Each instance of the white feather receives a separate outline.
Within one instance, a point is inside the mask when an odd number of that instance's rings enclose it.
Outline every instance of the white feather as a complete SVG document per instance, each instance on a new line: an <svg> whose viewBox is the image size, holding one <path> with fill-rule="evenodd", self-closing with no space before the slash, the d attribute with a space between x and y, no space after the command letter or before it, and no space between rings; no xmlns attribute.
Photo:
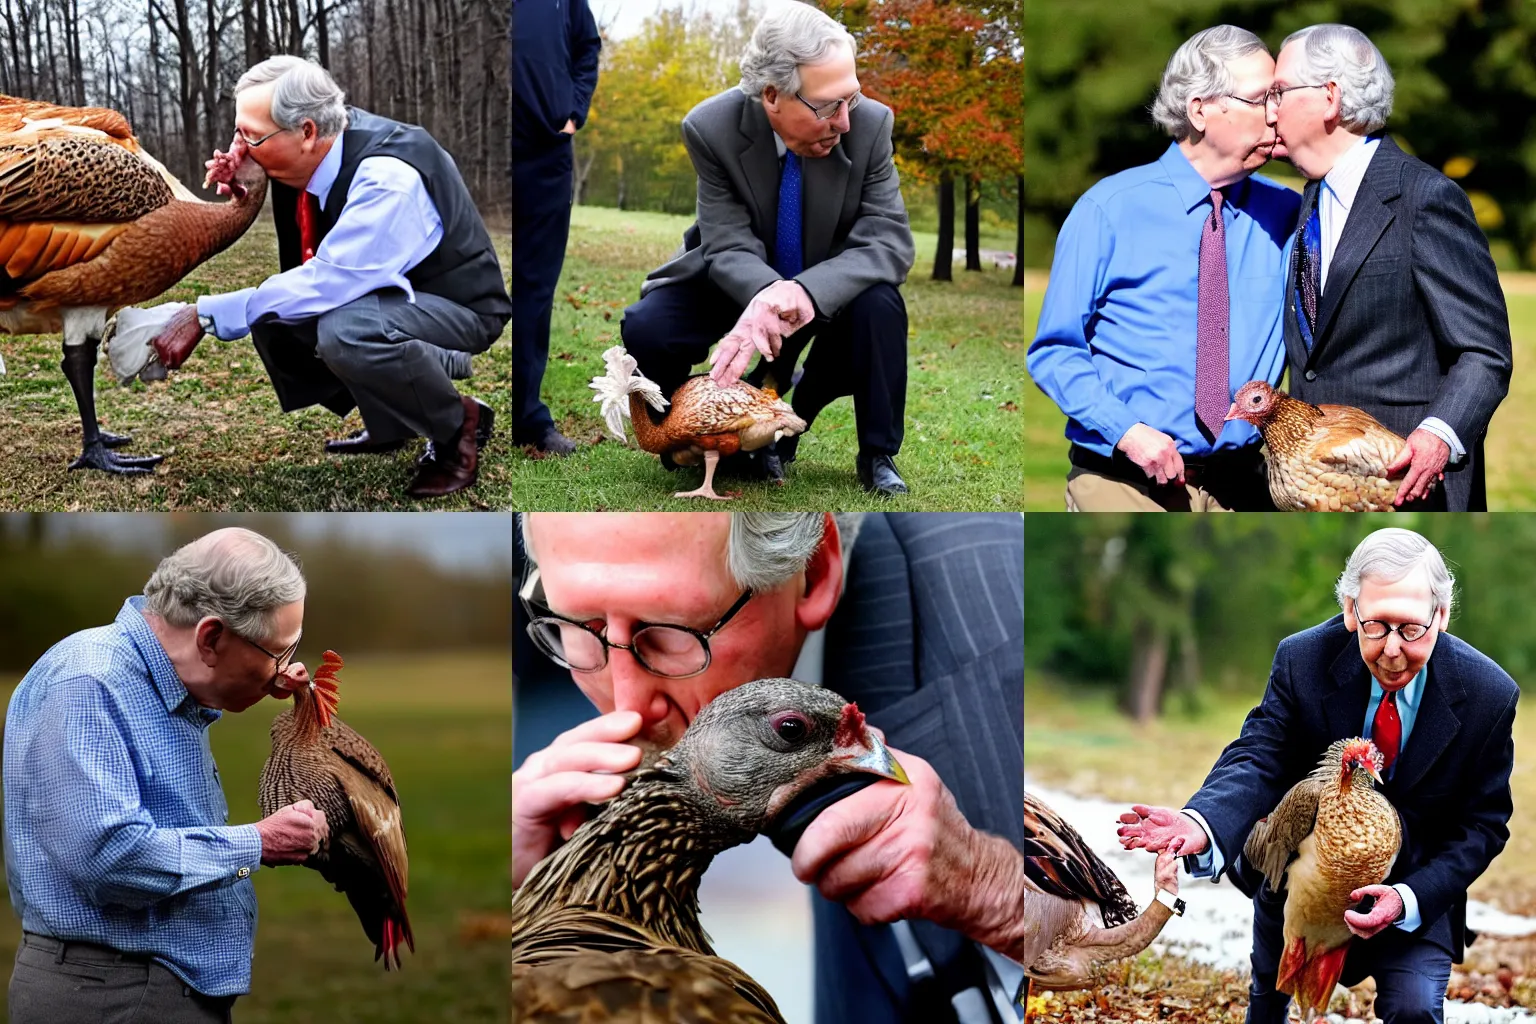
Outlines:
<svg viewBox="0 0 1536 1024"><path fill-rule="evenodd" d="M145 308L127 307L120 310L104 331L105 353L119 382L126 385L152 364L157 363L152 341L174 315L186 307L185 303L173 302Z"/></svg>
<svg viewBox="0 0 1536 1024"><path fill-rule="evenodd" d="M629 394L636 394L658 411L665 410L669 401L662 396L659 386L639 373L637 361L620 346L613 346L602 354L608 372L592 379L589 385L597 393L592 401L602 403L601 411L610 434L622 443L628 442L623 427L623 418L629 415Z"/></svg>

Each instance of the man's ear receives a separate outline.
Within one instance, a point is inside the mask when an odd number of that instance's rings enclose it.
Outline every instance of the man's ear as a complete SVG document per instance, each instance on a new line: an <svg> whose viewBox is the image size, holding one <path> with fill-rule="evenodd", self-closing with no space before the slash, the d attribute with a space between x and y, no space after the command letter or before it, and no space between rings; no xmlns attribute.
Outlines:
<svg viewBox="0 0 1536 1024"><path fill-rule="evenodd" d="M1191 125L1196 132L1203 134L1206 129L1206 119L1203 99L1199 97L1193 97L1188 101L1186 113Z"/></svg>
<svg viewBox="0 0 1536 1024"><path fill-rule="evenodd" d="M226 627L222 620L211 616L206 616L195 626L195 645L199 657L205 666L212 668L217 664L218 656L215 647L220 639L228 639L225 635Z"/></svg>
<svg viewBox="0 0 1536 1024"><path fill-rule="evenodd" d="M770 85L765 87L761 95L762 104L765 109L777 114L780 96L776 86Z"/></svg>
<svg viewBox="0 0 1536 1024"><path fill-rule="evenodd" d="M1354 599L1346 596L1344 600L1343 612L1344 622L1347 628L1351 632L1357 632L1359 624L1356 614Z"/></svg>
<svg viewBox="0 0 1536 1024"><path fill-rule="evenodd" d="M843 584L843 554L840 535L835 518L831 513L825 513L824 538L804 570L804 590L796 604L796 622L807 631L821 630L830 619L840 598Z"/></svg>

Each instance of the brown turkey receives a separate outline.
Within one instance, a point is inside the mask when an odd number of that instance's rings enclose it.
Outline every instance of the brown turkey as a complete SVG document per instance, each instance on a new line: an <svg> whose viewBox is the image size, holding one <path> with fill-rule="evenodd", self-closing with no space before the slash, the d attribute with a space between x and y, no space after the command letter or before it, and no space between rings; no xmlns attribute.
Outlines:
<svg viewBox="0 0 1536 1024"><path fill-rule="evenodd" d="M62 333L64 352L62 369L73 390L82 424L82 454L69 466L125 474L147 474L162 458L121 455L111 451L132 439L100 430L96 419L93 375L108 317L118 309L155 298L181 280L193 268L229 246L247 230L263 204L268 179L237 138L229 154L216 153L205 184L217 182L233 197L228 203L204 203L141 147L121 113L101 108L61 107L0 95L0 333Z"/></svg>
<svg viewBox="0 0 1536 1024"><path fill-rule="evenodd" d="M1391 511L1400 481L1388 478L1386 468L1407 442L1367 413L1355 407L1334 404L1314 405L1299 400L1259 379L1242 385L1225 419L1243 419L1257 426L1263 436L1271 501L1282 511Z"/></svg>
<svg viewBox="0 0 1536 1024"><path fill-rule="evenodd" d="M854 705L825 689L785 678L747 683L723 693L701 709L680 741L652 766L636 770L625 790L533 870L513 898L513 1020L549 1024L601 1021L624 1024L659 1021L747 1024L783 1024L772 996L735 965L715 955L700 925L697 895L700 880L716 853L784 827L816 795L860 775L906 783L906 775Z"/></svg>
<svg viewBox="0 0 1536 1024"><path fill-rule="evenodd" d="M400 967L400 945L407 945L414 953L414 940L405 907L408 878L408 856L398 797L387 763L371 744L333 714L339 702L337 674L344 664L339 655L329 649L309 685L294 692L294 706L278 714L271 728L271 753L260 776L259 805L264 816L306 798L325 813L329 832L319 851L304 862L346 895L387 970Z"/></svg>

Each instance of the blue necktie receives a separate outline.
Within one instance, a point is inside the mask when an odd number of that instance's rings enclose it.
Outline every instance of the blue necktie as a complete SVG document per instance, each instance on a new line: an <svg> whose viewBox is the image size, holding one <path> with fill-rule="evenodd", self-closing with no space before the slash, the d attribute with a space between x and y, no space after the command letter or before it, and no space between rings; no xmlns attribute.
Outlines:
<svg viewBox="0 0 1536 1024"><path fill-rule="evenodd" d="M803 270L802 238L802 199L800 158L790 150L785 155L780 180L773 268L785 279L791 279Z"/></svg>
<svg viewBox="0 0 1536 1024"><path fill-rule="evenodd" d="M1317 204L1323 199L1319 185L1317 199L1303 228L1299 245L1300 263L1297 280L1302 318L1303 336L1306 346L1310 350L1316 328L1316 318L1320 295L1320 275L1321 253L1320 218Z"/></svg>

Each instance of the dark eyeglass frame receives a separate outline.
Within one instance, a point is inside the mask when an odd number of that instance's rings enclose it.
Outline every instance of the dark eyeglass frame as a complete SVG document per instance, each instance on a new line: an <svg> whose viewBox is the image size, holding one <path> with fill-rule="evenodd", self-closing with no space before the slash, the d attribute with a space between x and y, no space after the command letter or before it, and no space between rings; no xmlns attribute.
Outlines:
<svg viewBox="0 0 1536 1024"><path fill-rule="evenodd" d="M236 131L240 138L244 141L248 148L255 149L276 135L293 129L279 128L270 133L253 142L242 132Z"/></svg>
<svg viewBox="0 0 1536 1024"><path fill-rule="evenodd" d="M273 653L254 641L231 629L229 632L249 645L274 660L274 668L273 679L280 675L284 666L284 661L291 665L294 656L302 640L303 634L302 628L299 635L295 642L280 653Z"/></svg>
<svg viewBox="0 0 1536 1024"><path fill-rule="evenodd" d="M1433 622L1428 624L1408 622L1393 626L1383 620L1360 620L1359 625L1363 635L1368 639L1375 641L1385 640L1390 634L1396 632L1403 643L1414 643L1428 635L1433 627ZM1408 628L1418 628L1424 631L1411 639L1401 631ZM1367 628L1371 626L1382 627L1383 631L1380 636L1371 636Z"/></svg>
<svg viewBox="0 0 1536 1024"><path fill-rule="evenodd" d="M846 104L849 111L857 107L862 95L862 89L858 89L848 97L831 101L819 107L806 100L798 91L793 95L811 111L818 121L824 121L829 120L837 115L840 104ZM820 111L830 108L830 113L824 114Z"/></svg>
<svg viewBox="0 0 1536 1024"><path fill-rule="evenodd" d="M533 596L535 592L542 594L542 587L535 568L520 593L529 619L524 629L541 651L562 667L571 671L590 672L599 671L608 664L610 649L627 650L647 672L661 677L679 679L690 678L707 671L713 659L709 640L724 628L753 597L753 589L747 588L716 623L706 631L675 623L637 621L632 631L630 644L619 644L606 637L607 624L599 631L581 621L554 613ZM635 639L646 629L658 627L683 631L698 639L704 654L704 663L698 670L677 674L659 671L647 663L642 653L636 649ZM592 636L601 644L602 662L592 668L577 668L568 663L560 653L550 649L537 628L542 622L557 622L575 626Z"/></svg>

